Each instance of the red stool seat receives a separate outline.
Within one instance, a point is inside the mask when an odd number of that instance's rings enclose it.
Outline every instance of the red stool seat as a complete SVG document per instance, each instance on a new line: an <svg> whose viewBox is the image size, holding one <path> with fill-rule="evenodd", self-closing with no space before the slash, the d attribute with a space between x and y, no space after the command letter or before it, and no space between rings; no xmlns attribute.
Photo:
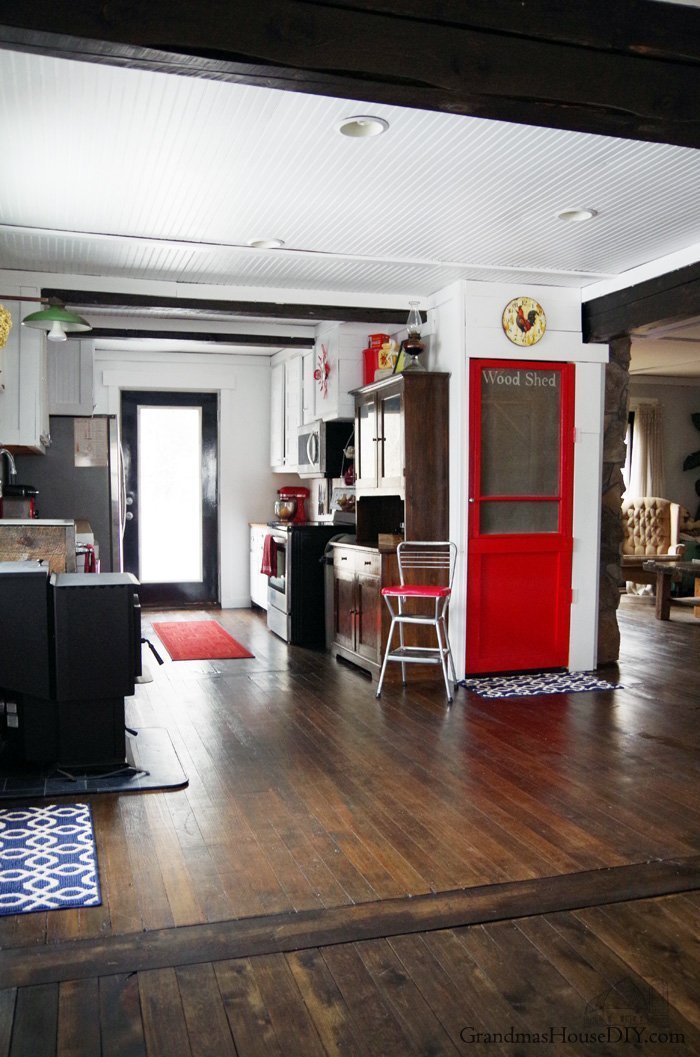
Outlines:
<svg viewBox="0 0 700 1057"><path fill-rule="evenodd" d="M382 596L397 596L435 598L444 598L451 594L451 587L433 587L425 585L393 585L384 587L381 590Z"/></svg>

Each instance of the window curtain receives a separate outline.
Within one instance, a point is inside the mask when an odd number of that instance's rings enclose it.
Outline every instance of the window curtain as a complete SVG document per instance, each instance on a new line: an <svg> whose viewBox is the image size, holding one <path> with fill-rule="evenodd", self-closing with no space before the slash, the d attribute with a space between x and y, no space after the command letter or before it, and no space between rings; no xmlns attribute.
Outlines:
<svg viewBox="0 0 700 1057"><path fill-rule="evenodd" d="M665 484L663 454L663 432L662 411L658 404L640 403L635 409L632 455L629 473L627 492L629 496L650 496L665 497Z"/></svg>

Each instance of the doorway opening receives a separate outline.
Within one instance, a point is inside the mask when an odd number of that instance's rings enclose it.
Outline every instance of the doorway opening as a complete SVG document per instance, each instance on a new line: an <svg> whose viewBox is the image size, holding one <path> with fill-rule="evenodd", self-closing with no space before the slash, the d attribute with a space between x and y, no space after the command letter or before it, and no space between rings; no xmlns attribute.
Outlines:
<svg viewBox="0 0 700 1057"><path fill-rule="evenodd" d="M127 516L124 540L124 568L141 581L140 598L144 605L167 607L219 604L218 515L217 457L218 443L218 401L217 394L123 391L121 401Z"/></svg>

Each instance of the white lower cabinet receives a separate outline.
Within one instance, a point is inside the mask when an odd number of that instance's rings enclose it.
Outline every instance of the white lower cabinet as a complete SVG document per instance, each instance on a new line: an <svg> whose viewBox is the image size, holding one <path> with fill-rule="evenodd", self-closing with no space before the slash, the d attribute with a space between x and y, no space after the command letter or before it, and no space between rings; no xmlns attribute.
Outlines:
<svg viewBox="0 0 700 1057"><path fill-rule="evenodd" d="M268 526L263 524L250 524L250 591L251 603L267 610L268 604L267 596L268 588L268 577L260 572L263 555L264 540L269 531Z"/></svg>

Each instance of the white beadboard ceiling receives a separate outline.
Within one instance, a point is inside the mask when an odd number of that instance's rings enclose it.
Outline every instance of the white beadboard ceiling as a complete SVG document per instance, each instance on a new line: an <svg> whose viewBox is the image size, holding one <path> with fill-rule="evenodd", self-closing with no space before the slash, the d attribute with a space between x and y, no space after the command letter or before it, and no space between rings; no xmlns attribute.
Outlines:
<svg viewBox="0 0 700 1057"><path fill-rule="evenodd" d="M584 288L700 242L700 151L669 145L637 142L162 74L6 51L0 51L0 123L3 151L0 185L0 268L91 277L143 279L226 286L245 298L245 288L426 297L457 278ZM337 133L340 119L369 112L389 121L389 131L377 138L351 139ZM589 223L567 224L556 218L558 209L587 206L599 212ZM251 238L284 238L283 250L254 250L246 245Z"/></svg>

